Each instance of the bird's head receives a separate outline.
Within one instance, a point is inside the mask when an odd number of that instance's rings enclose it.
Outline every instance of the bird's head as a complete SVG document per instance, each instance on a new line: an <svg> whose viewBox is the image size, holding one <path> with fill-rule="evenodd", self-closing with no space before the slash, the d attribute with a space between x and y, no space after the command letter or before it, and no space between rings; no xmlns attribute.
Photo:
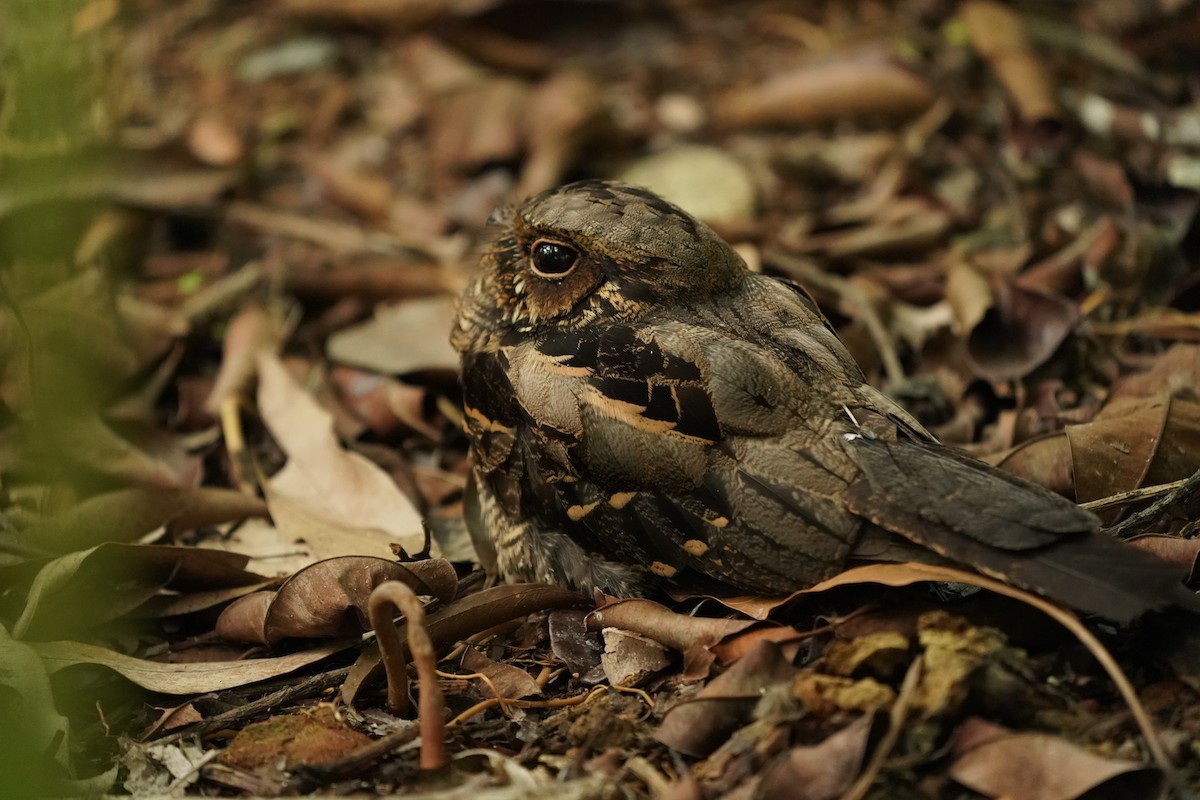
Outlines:
<svg viewBox="0 0 1200 800"><path fill-rule="evenodd" d="M502 210L496 215L502 231L483 257L481 272L464 293L453 341L463 351L479 336L500 336L574 329L598 318L634 320L666 305L711 295L735 286L748 273L744 261L706 225L647 189L623 183L593 180L573 183L538 194L517 207Z"/></svg>

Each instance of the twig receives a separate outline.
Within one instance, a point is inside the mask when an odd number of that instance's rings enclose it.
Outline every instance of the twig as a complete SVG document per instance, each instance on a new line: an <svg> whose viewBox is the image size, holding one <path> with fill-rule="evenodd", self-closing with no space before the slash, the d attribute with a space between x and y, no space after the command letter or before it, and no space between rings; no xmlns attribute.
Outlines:
<svg viewBox="0 0 1200 800"><path fill-rule="evenodd" d="M1099 512L1162 496L1174 491L1187 484L1189 479L1182 479L1173 482L1134 489L1095 500L1079 503L1080 507L1093 512Z"/></svg>
<svg viewBox="0 0 1200 800"><path fill-rule="evenodd" d="M424 625L424 609L413 589L398 581L386 581L373 590L368 601L368 618L377 638L388 682L387 701L390 711L404 717L409 711L407 667L403 645L393 619L397 610L405 615L408 643L420 683L418 720L421 737L420 767L424 770L440 769L445 764L444 743L443 696L437 675L435 651Z"/></svg>
<svg viewBox="0 0 1200 800"><path fill-rule="evenodd" d="M1200 469L1198 471L1145 509L1134 513L1118 524L1110 528L1107 532L1119 538L1128 538L1146 530L1168 516L1174 514L1188 519L1200 512Z"/></svg>
<svg viewBox="0 0 1200 800"><path fill-rule="evenodd" d="M869 789L898 741L909 711L913 696L924 672L924 657L918 655L909 666L896 699L889 712L889 726L884 736L877 746L864 770L843 796L842 800L861 800Z"/></svg>
<svg viewBox="0 0 1200 800"><path fill-rule="evenodd" d="M287 686L264 696L175 731L153 740L159 744L169 744L189 736L201 734L207 731L228 726L277 709L295 700L301 699L338 685L350 671L349 666L331 670L311 677L299 683Z"/></svg>
<svg viewBox="0 0 1200 800"><path fill-rule="evenodd" d="M639 695L652 709L655 701L644 691L633 687L615 686L597 686L588 692L573 697L536 701L501 698L497 697L485 699L464 711L447 723L447 727L454 727L491 708L503 705L519 708L559 708L568 707L584 703L597 694L609 690Z"/></svg>

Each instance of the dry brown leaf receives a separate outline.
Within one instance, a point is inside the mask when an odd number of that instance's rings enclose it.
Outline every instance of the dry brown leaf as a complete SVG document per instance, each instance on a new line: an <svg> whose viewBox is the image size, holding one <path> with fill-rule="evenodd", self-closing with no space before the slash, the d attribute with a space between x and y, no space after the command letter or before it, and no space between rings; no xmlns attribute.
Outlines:
<svg viewBox="0 0 1200 800"><path fill-rule="evenodd" d="M1195 400L1200 386L1200 345L1176 344L1150 361L1148 368L1121 376L1113 386L1110 395L1109 402L1126 397L1149 397L1161 394L1190 394Z"/></svg>
<svg viewBox="0 0 1200 800"><path fill-rule="evenodd" d="M485 675L490 683L481 681L480 688L486 697L499 697L505 699L518 699L540 695L541 690L536 681L524 670L514 666L497 662L489 658L476 648L469 647L464 651L461 663L464 670Z"/></svg>
<svg viewBox="0 0 1200 800"><path fill-rule="evenodd" d="M992 304L991 287L983 273L964 261L955 260L946 273L946 301L954 313L954 318L960 331L971 331L983 318Z"/></svg>
<svg viewBox="0 0 1200 800"><path fill-rule="evenodd" d="M993 302L979 322L971 329L967 338L967 355L978 373L992 381L1001 382L1021 378L1048 360L1071 332L1078 315L1077 306L1061 297L1033 291L1019 286L1009 279L996 276L990 281Z"/></svg>
<svg viewBox="0 0 1200 800"><path fill-rule="evenodd" d="M601 659L604 672L611 686L635 686L667 667L670 663L666 648L660 643L650 638L616 628L605 628L602 632L605 646Z"/></svg>
<svg viewBox="0 0 1200 800"><path fill-rule="evenodd" d="M711 753L726 740L731 732L749 720L750 714L768 686L791 681L796 674L796 670L772 642L763 641L728 670L715 678L690 699L676 704L668 711L655 735L658 740L681 753L696 757L704 757Z"/></svg>
<svg viewBox="0 0 1200 800"><path fill-rule="evenodd" d="M204 403L204 411L215 417L220 413L221 405L228 397L245 392L256 374L256 366L258 355L263 352L276 353L279 348L283 332L281 315L270 311L257 303L249 302L240 308L230 320L222 345L223 351L222 359L210 393Z"/></svg>
<svg viewBox="0 0 1200 800"><path fill-rule="evenodd" d="M924 654L925 666L913 703L925 718L939 717L955 713L967 696L971 678L980 667L999 656L1006 646L1006 638L999 630L973 625L963 618L940 610L922 614L918 620L918 639Z"/></svg>
<svg viewBox="0 0 1200 800"><path fill-rule="evenodd" d="M37 643L31 644L51 674L76 665L100 665L113 670L137 685L150 691L174 695L187 695L226 690L285 675L321 660L335 653L360 643L360 638L351 639L279 657L189 664L170 664L136 658L102 647L67 641Z"/></svg>
<svg viewBox="0 0 1200 800"><path fill-rule="evenodd" d="M286 638L339 637L366 630L366 607L371 591L385 581L395 580L403 582L419 594L432 595L444 601L452 599L457 589L457 579L453 567L447 562L437 559L405 563L365 556L345 556L321 561L299 571L285 582L265 603L259 595L247 596L234 603L223 612L216 625L218 634L229 640L251 642L273 645ZM253 613L263 612L263 619L254 619Z"/></svg>
<svg viewBox="0 0 1200 800"><path fill-rule="evenodd" d="M1081 425L1067 426L1065 436L1070 446L1077 502L1087 502L1137 488L1142 485L1163 434L1169 412L1169 404L1161 399L1150 399L1118 402L1106 405L1092 422Z"/></svg>
<svg viewBox="0 0 1200 800"><path fill-rule="evenodd" d="M220 761L245 770L266 770L276 772L281 769L292 769L304 765L321 765L344 758L372 741L368 736L350 727L350 723L330 705L322 705L293 714L278 715L266 720L248 725L237 733L220 754Z"/></svg>
<svg viewBox="0 0 1200 800"><path fill-rule="evenodd" d="M1125 540L1129 544L1153 552L1165 561L1179 568L1179 573L1185 582L1190 584L1200 576L1200 537L1194 538L1154 534L1142 534Z"/></svg>
<svg viewBox="0 0 1200 800"><path fill-rule="evenodd" d="M765 800L834 800L842 798L862 769L874 720L874 715L865 714L815 745L793 747L785 758L771 768L764 777L757 796Z"/></svg>
<svg viewBox="0 0 1200 800"><path fill-rule="evenodd" d="M1158 769L1134 763L1101 758L1059 737L1038 733L1011 733L1003 728L976 718L970 718L960 727L954 746L956 757L949 770L950 776L959 783L990 797L1020 798L1024 800L1072 800L1086 795L1090 798L1151 798L1160 796L1164 787L1163 775Z"/></svg>
<svg viewBox="0 0 1200 800"><path fill-rule="evenodd" d="M1041 59L1033 49L1024 23L1014 10L1000 3L989 0L969 0L960 8L960 17L968 30L973 46L988 63L1009 94L1024 120L1029 123L1060 119L1062 115L1055 94L1055 86L1050 73Z"/></svg>
<svg viewBox="0 0 1200 800"><path fill-rule="evenodd" d="M332 361L392 375L429 371L457 374L458 355L449 344L449 333L454 314L454 302L448 296L407 301L377 308L372 319L359 325L349 326L331 336L327 343L327 354Z"/></svg>
<svg viewBox="0 0 1200 800"><path fill-rule="evenodd" d="M571 591L539 584L506 584L470 594L426 616L426 629L435 647L440 648L505 622L539 611L588 604L588 598ZM373 644L361 653L342 686L341 695L344 701L352 704L366 682L382 674L382 664L377 645Z"/></svg>
<svg viewBox="0 0 1200 800"><path fill-rule="evenodd" d="M986 458L988 462L1067 497L1075 497L1075 488L1071 448L1065 435L1060 432L1046 435L1025 441L1007 452L993 455Z"/></svg>
<svg viewBox="0 0 1200 800"><path fill-rule="evenodd" d="M391 556L390 543L398 543L409 553L420 552L425 540L420 515L387 474L363 457L342 448L334 434L330 415L296 384L276 357L259 353L259 405L266 424L289 458L285 467L267 482L267 502L277 526L288 534L307 541L318 556L357 554ZM324 532L327 538L319 543L312 540Z"/></svg>
<svg viewBox="0 0 1200 800"><path fill-rule="evenodd" d="M935 98L933 91L923 78L895 61L891 54L877 47L819 61L771 78L760 85L733 90L713 101L713 118L718 127L727 129L779 124L800 125L875 117L904 117L917 114L932 104Z"/></svg>

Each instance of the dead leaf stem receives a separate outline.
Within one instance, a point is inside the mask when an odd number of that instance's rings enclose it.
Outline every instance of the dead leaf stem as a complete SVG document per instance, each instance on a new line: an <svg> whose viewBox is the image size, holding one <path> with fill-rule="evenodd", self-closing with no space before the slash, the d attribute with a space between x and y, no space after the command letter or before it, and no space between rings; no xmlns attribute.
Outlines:
<svg viewBox="0 0 1200 800"><path fill-rule="evenodd" d="M909 666L896 699L889 712L889 725L886 733L872 754L871 758L863 772L843 796L842 800L861 800L873 784L876 777L897 743L908 715L917 688L924 672L924 656L917 656Z"/></svg>
<svg viewBox="0 0 1200 800"><path fill-rule="evenodd" d="M409 711L407 666L403 645L393 619L397 610L405 615L408 643L420 684L418 720L421 737L420 767L424 770L437 770L445 765L444 745L443 694L437 677L436 654L424 623L424 608L412 589L399 581L386 581L374 589L368 601L368 619L377 636L387 679L387 701L389 709L404 717Z"/></svg>

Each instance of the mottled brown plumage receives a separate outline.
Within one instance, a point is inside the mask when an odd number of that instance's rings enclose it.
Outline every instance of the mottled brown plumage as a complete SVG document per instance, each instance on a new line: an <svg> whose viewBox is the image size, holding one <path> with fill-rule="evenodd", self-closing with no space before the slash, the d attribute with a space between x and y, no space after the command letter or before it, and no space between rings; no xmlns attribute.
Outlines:
<svg viewBox="0 0 1200 800"><path fill-rule="evenodd" d="M805 587L839 572L853 558L912 550L972 567L1090 612L1125 621L1148 609L1195 599L1159 559L1098 534L1095 518L1057 495L941 447L911 416L871 386L814 305L796 285L749 272L739 256L702 223L643 188L589 180L542 193L507 214L502 231L463 298L452 340L462 357L465 416L472 452L478 517L504 576L633 595L662 587L725 593L780 593Z"/></svg>

